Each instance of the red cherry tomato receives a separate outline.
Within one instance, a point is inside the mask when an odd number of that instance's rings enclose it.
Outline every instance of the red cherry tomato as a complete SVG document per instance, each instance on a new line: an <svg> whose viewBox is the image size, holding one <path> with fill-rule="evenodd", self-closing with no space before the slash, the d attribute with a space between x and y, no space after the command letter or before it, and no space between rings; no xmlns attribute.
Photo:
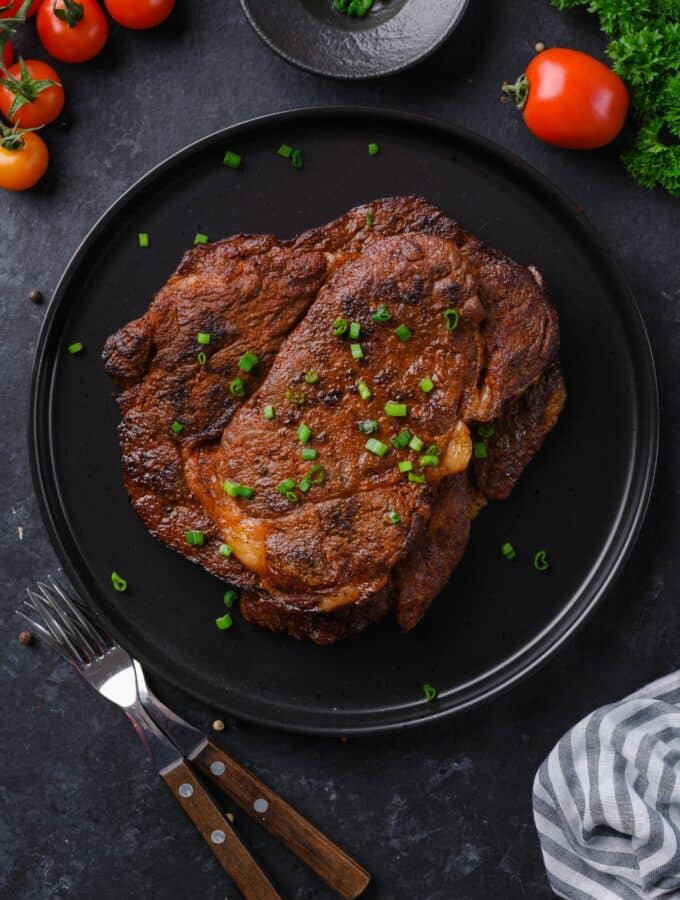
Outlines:
<svg viewBox="0 0 680 900"><path fill-rule="evenodd" d="M39 8L37 19L37 28L39 37L47 52L55 58L65 62L78 63L88 61L100 53L107 41L109 29L108 22L100 4L93 0L45 0ZM62 14L66 20L55 14L55 10Z"/></svg>
<svg viewBox="0 0 680 900"><path fill-rule="evenodd" d="M49 156L46 144L39 135L33 132L25 133L0 139L0 188L12 191L21 191L32 187L44 174L47 168Z"/></svg>
<svg viewBox="0 0 680 900"><path fill-rule="evenodd" d="M5 118L23 128L36 128L53 122L60 114L64 105L64 91L56 71L45 62L36 60L23 61L23 70L21 62L15 64L8 69L10 77L16 81L15 89L0 84L0 111ZM18 98L24 98L24 101L18 108L16 102ZM50 86L44 83L49 81L56 82ZM15 110L11 111L14 104Z"/></svg>
<svg viewBox="0 0 680 900"><path fill-rule="evenodd" d="M16 17L21 7L24 0L14 0L11 7L0 14L0 18L12 18ZM26 16L28 17L36 15L42 0L34 0L27 11ZM7 0L1 0L0 6L7 6Z"/></svg>
<svg viewBox="0 0 680 900"><path fill-rule="evenodd" d="M13 59L13 50L11 42L7 40L3 48L2 55L2 62L7 69L11 64Z"/></svg>
<svg viewBox="0 0 680 900"><path fill-rule="evenodd" d="M106 8L112 18L125 27L132 29L146 29L155 27L165 20L175 7L175 0L104 0Z"/></svg>
<svg viewBox="0 0 680 900"><path fill-rule="evenodd" d="M527 127L539 139L553 145L573 149L593 149L610 143L622 130L627 115L629 100L628 90L622 80L604 64L590 55L571 49L553 48L537 54L514 85L504 85L505 92L511 95L521 110Z"/></svg>

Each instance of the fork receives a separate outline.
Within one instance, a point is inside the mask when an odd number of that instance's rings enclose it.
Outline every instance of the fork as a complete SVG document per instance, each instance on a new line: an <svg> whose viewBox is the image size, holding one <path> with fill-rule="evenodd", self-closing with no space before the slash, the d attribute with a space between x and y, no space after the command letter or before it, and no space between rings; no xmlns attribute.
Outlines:
<svg viewBox="0 0 680 900"><path fill-rule="evenodd" d="M223 790L247 813L282 841L344 898L356 898L371 881L367 872L270 789L157 699L148 688L142 668L122 647L111 640L50 576L47 583L38 581L37 590L27 590L28 599L18 613L70 663L82 677L100 693L123 710L134 727L161 776L221 864L247 900L282 900L279 894L191 770L186 757Z"/></svg>

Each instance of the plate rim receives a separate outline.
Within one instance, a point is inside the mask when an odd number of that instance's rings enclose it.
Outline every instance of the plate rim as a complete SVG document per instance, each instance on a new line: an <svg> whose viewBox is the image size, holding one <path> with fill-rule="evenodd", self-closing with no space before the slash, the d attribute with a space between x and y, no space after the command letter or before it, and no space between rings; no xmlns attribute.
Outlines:
<svg viewBox="0 0 680 900"><path fill-rule="evenodd" d="M307 721L318 713L304 712L305 721L292 721L274 714L266 716L229 705L180 678L133 646L131 650L150 671L184 693L239 720L290 732L331 736L383 734L413 728L450 717L487 702L518 685L548 662L582 627L618 579L639 536L651 499L658 457L660 420L658 383L652 348L642 314L619 263L597 231L571 200L544 175L504 146L461 126L432 117L381 107L341 105L295 108L250 118L218 129L175 151L138 178L108 207L87 232L69 260L57 284L45 314L36 343L30 377L27 438L31 477L44 527L63 570L83 600L105 623L115 638L130 648L130 642L120 635L96 602L91 600L60 532L45 483L45 470L51 457L51 445L40 447L41 422L51 414L49 405L41 412L42 389L52 383L45 364L53 323L83 256L110 220L156 177L203 146L270 122L276 124L294 119L320 120L348 116L433 130L474 145L512 165L563 209L570 221L575 223L598 258L607 260L607 268L626 301L624 305L639 337L639 357L635 368L643 367L646 378L639 394L639 407L649 419L649 428L637 433L636 466L612 541L604 550L604 557L614 557L604 571L600 560L594 572L598 580L585 603L581 602L576 611L564 613L562 626L552 621L511 656L478 677L480 682L492 681L477 694L436 707L426 704L404 719L394 719L394 708L352 714L365 720L371 714L375 721L345 724L330 710L322 723ZM456 687L459 694L469 683ZM501 674L509 665L512 671Z"/></svg>
<svg viewBox="0 0 680 900"><path fill-rule="evenodd" d="M286 62L302 70L318 75L341 81L365 81L387 77L407 70L429 59L452 35L459 26L467 11L471 0L463 0L457 15L454 20L438 39L426 50L406 61L376 73L346 74L326 68L319 67L307 64L296 58L274 42L270 38L262 29L250 9L248 0L240 0L241 7L248 22L255 33L264 44Z"/></svg>

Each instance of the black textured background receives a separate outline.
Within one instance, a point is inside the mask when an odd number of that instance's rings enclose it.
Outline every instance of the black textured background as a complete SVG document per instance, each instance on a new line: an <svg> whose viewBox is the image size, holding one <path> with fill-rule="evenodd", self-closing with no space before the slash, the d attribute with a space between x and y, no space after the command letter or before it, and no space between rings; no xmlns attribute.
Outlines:
<svg viewBox="0 0 680 900"><path fill-rule="evenodd" d="M25 429L31 357L44 309L26 299L33 287L50 296L64 265L88 229L122 190L165 156L205 133L247 117L296 106L352 103L398 107L455 121L510 147L555 181L577 203L605 237L632 284L648 327L658 365L662 414L661 454L656 488L642 537L618 585L585 629L548 667L519 689L483 709L450 722L405 735L345 742L279 734L229 721L219 741L372 870L376 882L366 895L384 900L543 900L550 897L531 820L530 793L534 771L561 733L594 707L619 697L677 666L680 611L676 597L680 528L674 510L679 490L680 414L677 360L680 353L680 233L677 201L636 187L616 161L620 146L583 154L553 150L533 141L511 109L498 103L498 83L522 69L537 40L601 53L603 45L595 21L585 13L559 14L544 0L474 0L459 34L425 66L382 82L343 84L300 72L273 55L250 30L236 0L180 2L172 21L148 35L115 29L101 59L82 67L58 66L69 96L64 121L45 132L54 161L45 182L27 195L0 195L0 418L3 452L0 512L1 679L0 896L9 900L232 899L237 894L148 764L137 739L116 710L96 698L47 647L18 645L19 622L12 613L26 584L59 568L40 522L28 472ZM330 898L324 885L238 813L237 826L287 898ZM160 686L159 693L204 730L220 712L202 707ZM18 43L28 56L35 47L29 26Z"/></svg>

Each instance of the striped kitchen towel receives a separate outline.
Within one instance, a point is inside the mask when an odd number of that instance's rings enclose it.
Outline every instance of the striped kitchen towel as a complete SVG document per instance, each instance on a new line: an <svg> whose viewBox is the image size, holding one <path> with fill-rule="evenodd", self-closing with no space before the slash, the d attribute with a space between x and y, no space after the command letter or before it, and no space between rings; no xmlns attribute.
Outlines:
<svg viewBox="0 0 680 900"><path fill-rule="evenodd" d="M584 718L559 741L536 774L533 792L534 816L550 885L558 896L575 900L637 900L641 898L680 898L680 671L660 679L619 702L603 707Z"/></svg>

